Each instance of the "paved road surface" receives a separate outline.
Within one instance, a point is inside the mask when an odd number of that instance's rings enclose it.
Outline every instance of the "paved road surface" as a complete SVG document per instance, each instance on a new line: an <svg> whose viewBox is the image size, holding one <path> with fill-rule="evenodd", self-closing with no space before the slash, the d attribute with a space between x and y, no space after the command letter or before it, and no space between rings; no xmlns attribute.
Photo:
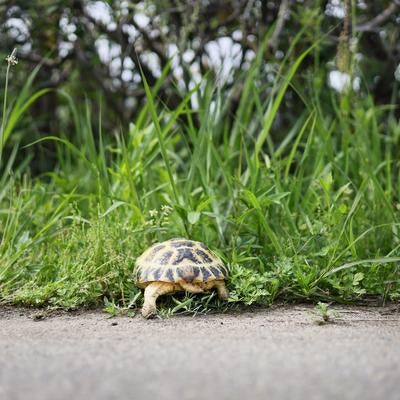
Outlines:
<svg viewBox="0 0 400 400"><path fill-rule="evenodd" d="M400 314L396 310L341 308L335 324L316 326L310 307L293 307L239 314L187 317L175 317L168 320L143 321L140 317L110 319L101 312L82 313L73 315L63 314L35 321L31 312L0 309L0 400L13 400L150 399L154 400L191 399L291 399L358 399L400 400Z"/></svg>

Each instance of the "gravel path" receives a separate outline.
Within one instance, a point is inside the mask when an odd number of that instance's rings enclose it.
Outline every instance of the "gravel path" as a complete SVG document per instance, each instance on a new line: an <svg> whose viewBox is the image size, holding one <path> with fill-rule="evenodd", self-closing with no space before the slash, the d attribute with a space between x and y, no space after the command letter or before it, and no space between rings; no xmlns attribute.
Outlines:
<svg viewBox="0 0 400 400"><path fill-rule="evenodd" d="M35 313L13 309L0 309L0 400L9 400L152 399L156 400L171 399L270 399L319 399L373 399L398 400L400 396L400 309L354 308L339 308L335 323L318 326L310 307L277 308L249 313L188 317L176 317L166 320L145 321L138 317L133 318L121 317L109 319L106 314L99 312L53 315L39 321L35 320Z"/></svg>

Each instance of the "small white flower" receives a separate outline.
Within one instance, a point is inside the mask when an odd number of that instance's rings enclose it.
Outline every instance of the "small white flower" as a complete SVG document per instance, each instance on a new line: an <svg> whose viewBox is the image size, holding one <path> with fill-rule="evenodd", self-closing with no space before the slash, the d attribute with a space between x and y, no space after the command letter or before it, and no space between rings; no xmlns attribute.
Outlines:
<svg viewBox="0 0 400 400"><path fill-rule="evenodd" d="M163 205L161 206L161 210L164 214L168 214L171 213L172 209L173 208L168 205Z"/></svg>
<svg viewBox="0 0 400 400"><path fill-rule="evenodd" d="M5 60L6 60L8 64L13 66L18 64L18 60L15 55L17 50L14 48L11 54L6 57Z"/></svg>
<svg viewBox="0 0 400 400"><path fill-rule="evenodd" d="M150 210L149 213L150 217L154 217L153 218L158 216L158 210L154 209L152 210Z"/></svg>
<svg viewBox="0 0 400 400"><path fill-rule="evenodd" d="M342 72L338 70L334 70L329 73L329 85L338 92L342 93L348 90L350 86L351 82L351 78L349 74Z"/></svg>

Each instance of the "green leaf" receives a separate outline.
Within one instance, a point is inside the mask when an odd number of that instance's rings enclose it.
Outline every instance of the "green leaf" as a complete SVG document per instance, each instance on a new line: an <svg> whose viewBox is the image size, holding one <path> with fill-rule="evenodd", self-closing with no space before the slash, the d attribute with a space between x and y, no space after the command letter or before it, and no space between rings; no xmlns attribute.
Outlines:
<svg viewBox="0 0 400 400"><path fill-rule="evenodd" d="M192 225L196 224L199 220L200 219L201 213L197 211L191 211L190 213L189 211L187 218L189 223Z"/></svg>
<svg viewBox="0 0 400 400"><path fill-rule="evenodd" d="M355 274L353 280L353 285L358 285L364 278L364 273L360 272L359 272Z"/></svg>

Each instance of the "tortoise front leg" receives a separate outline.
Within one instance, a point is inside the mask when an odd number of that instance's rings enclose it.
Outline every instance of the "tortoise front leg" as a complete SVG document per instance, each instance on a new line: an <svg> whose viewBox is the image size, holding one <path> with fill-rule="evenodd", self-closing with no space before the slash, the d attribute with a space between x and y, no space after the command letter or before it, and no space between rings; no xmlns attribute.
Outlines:
<svg viewBox="0 0 400 400"><path fill-rule="evenodd" d="M149 318L153 317L156 313L156 301L159 296L172 293L176 290L174 284L166 282L152 282L145 288L144 295L144 303L142 308L141 313L144 318Z"/></svg>
<svg viewBox="0 0 400 400"><path fill-rule="evenodd" d="M221 300L227 300L229 297L229 292L224 281L220 280L219 281L215 281L214 286L217 290L218 296Z"/></svg>

